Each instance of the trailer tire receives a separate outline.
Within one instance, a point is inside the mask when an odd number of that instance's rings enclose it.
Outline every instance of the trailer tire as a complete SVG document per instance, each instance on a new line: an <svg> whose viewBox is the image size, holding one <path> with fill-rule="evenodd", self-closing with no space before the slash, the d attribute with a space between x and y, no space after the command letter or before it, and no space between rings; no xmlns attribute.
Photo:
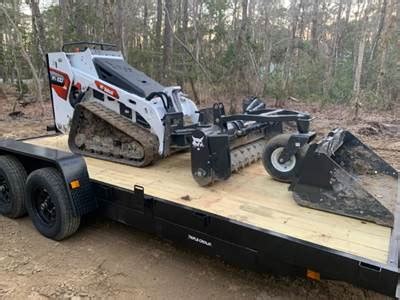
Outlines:
<svg viewBox="0 0 400 300"><path fill-rule="evenodd" d="M15 156L5 155L0 157L0 214L10 218L18 218L23 216L26 214L25 203L26 196L25 191L25 184L27 176L26 170L21 163Z"/></svg>
<svg viewBox="0 0 400 300"><path fill-rule="evenodd" d="M308 145L303 146L296 154L292 156L290 160L284 164L280 164L278 160L279 155L287 145L290 138L291 134L279 134L268 141L264 149L262 158L264 167L268 174L276 180L288 183L292 181L298 169L300 164L306 153L308 148Z"/></svg>
<svg viewBox="0 0 400 300"><path fill-rule="evenodd" d="M28 177L26 185L27 199L27 210L37 230L43 235L54 240L60 241L70 236L76 232L80 224L80 217L74 216L72 204L68 196L65 183L59 171L53 168L44 168L32 172Z"/></svg>

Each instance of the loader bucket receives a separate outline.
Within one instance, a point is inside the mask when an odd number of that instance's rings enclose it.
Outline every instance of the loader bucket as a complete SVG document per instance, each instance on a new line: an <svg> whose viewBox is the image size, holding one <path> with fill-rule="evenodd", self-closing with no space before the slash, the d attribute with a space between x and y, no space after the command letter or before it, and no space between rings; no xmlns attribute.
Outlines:
<svg viewBox="0 0 400 300"><path fill-rule="evenodd" d="M336 129L318 143L310 145L309 149L297 174L289 189L293 191L295 201L300 205L333 213L352 217L386 226L393 227L394 219L394 213L398 195L398 172L351 133L340 129Z"/></svg>

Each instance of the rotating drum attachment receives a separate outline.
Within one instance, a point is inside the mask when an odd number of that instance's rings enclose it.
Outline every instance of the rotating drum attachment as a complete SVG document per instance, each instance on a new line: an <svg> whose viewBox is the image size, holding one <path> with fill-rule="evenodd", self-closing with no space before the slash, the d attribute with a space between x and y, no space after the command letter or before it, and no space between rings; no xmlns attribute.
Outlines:
<svg viewBox="0 0 400 300"><path fill-rule="evenodd" d="M201 130L196 130L192 136L191 158L192 170L192 174L197 183L202 186L206 186L211 184L216 181L225 180L229 178L232 173L257 161L261 158L266 141L265 139L260 137L246 140L246 142L238 143L230 142L228 135L222 134L215 134L207 135Z"/></svg>
<svg viewBox="0 0 400 300"><path fill-rule="evenodd" d="M299 205L365 220L389 227L393 227L395 208L398 196L398 172L351 133L337 128L317 144L311 144L298 173L290 188L294 194L294 199Z"/></svg>

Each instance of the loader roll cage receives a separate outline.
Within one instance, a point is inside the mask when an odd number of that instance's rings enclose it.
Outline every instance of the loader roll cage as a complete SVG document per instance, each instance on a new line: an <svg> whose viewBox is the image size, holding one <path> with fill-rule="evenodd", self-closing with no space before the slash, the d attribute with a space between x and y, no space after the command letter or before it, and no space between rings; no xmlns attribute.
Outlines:
<svg viewBox="0 0 400 300"><path fill-rule="evenodd" d="M66 52L66 48L74 46L79 46L86 45L87 46L85 47L81 48L80 46L79 48L80 51L88 49L89 47L86 47L89 46L95 46L89 48L95 49L96 49L96 46L100 46L100 49L103 50L117 49L118 47L114 44L106 43L94 42L84 41L80 41L78 42L64 43L61 49L62 52Z"/></svg>

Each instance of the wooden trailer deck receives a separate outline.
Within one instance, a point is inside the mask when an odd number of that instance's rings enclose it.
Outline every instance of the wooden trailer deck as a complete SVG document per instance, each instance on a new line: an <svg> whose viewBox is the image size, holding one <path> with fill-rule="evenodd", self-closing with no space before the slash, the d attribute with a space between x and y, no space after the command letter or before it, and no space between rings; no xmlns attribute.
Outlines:
<svg viewBox="0 0 400 300"><path fill-rule="evenodd" d="M228 218L263 229L269 230L292 237L383 263L387 263L391 234L391 229L386 227L346 217L298 206L293 200L287 184L276 182L266 175L261 163L254 164L235 174L227 181L218 183L208 188L200 187L192 178L190 166L190 153L184 153L175 155L146 168L136 168L90 158L86 158L87 165L90 177L95 180L132 190L135 184L143 186L146 194L178 203ZM25 141L28 143L68 151L67 136L54 136Z"/></svg>

